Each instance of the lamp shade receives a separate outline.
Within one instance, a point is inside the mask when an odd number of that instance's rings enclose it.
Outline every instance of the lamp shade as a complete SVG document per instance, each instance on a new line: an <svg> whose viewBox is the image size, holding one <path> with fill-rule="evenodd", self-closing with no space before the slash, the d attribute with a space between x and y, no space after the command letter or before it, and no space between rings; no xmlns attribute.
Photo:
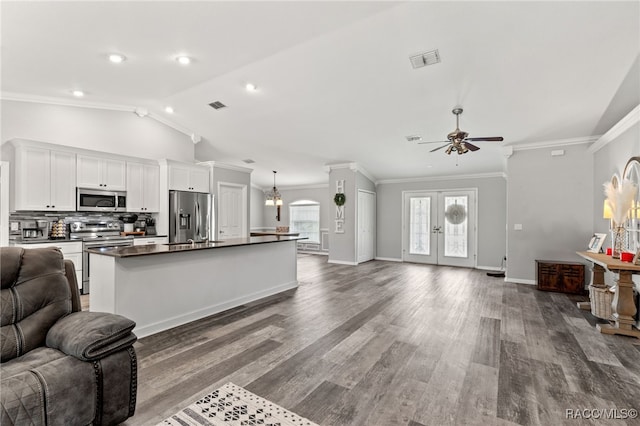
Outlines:
<svg viewBox="0 0 640 426"><path fill-rule="evenodd" d="M606 219L612 219L612 211L611 206L608 200L605 199L603 207L603 218Z"/></svg>

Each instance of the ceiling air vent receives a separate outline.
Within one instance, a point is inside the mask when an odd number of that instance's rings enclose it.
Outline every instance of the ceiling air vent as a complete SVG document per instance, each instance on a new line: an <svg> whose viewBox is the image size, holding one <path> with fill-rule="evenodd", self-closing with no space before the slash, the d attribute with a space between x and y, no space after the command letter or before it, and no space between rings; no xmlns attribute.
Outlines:
<svg viewBox="0 0 640 426"><path fill-rule="evenodd" d="M225 108L227 106L222 103L218 101L216 101L209 104L212 108L217 109Z"/></svg>
<svg viewBox="0 0 640 426"><path fill-rule="evenodd" d="M406 136L407 141L412 142L418 141L422 140L421 136L417 135L409 135L411 136Z"/></svg>
<svg viewBox="0 0 640 426"><path fill-rule="evenodd" d="M409 57L410 61L414 69L415 69L439 63L441 62L439 53L437 49L419 54Z"/></svg>

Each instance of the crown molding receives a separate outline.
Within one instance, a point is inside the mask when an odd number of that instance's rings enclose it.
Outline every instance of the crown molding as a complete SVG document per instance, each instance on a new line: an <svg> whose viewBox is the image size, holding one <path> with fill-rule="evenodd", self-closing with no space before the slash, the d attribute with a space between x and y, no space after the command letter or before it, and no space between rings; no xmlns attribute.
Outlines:
<svg viewBox="0 0 640 426"><path fill-rule="evenodd" d="M348 162L344 163L325 164L324 169L328 174L331 170L347 168L355 172L359 172L367 178L372 182L377 185L378 182L374 176L368 172L360 165L356 162Z"/></svg>
<svg viewBox="0 0 640 426"><path fill-rule="evenodd" d="M0 100L46 104L61 106L91 109L97 109L122 112L132 112L142 118L148 117L162 124L190 137L194 144L200 142L201 137L187 128L182 126L159 115L142 108L133 106L104 103L80 101L76 100L14 93L8 92L0 92Z"/></svg>
<svg viewBox="0 0 640 426"><path fill-rule="evenodd" d="M378 181L377 184L392 184L401 183L424 182L434 181L457 180L473 179L492 178L498 177L506 179L507 177L506 173L502 172L493 172L489 173L470 174L464 175L441 176L423 177L410 178L392 179L387 179Z"/></svg>
<svg viewBox="0 0 640 426"><path fill-rule="evenodd" d="M315 189L320 189L329 188L329 184L328 183L324 184L325 183L321 184L311 184L305 185L287 186L283 186L279 187L280 192L281 191L290 190L294 190Z"/></svg>
<svg viewBox="0 0 640 426"><path fill-rule="evenodd" d="M589 147L588 152L594 153L602 148L617 138L634 125L640 122L640 105L638 105L610 129L597 140L594 144Z"/></svg>
<svg viewBox="0 0 640 426"><path fill-rule="evenodd" d="M517 151L539 149L583 144L592 143L596 141L600 136L586 136L582 137L563 139L542 141L538 141L526 143L518 144L512 144L503 147L505 148L512 147L513 152Z"/></svg>
<svg viewBox="0 0 640 426"><path fill-rule="evenodd" d="M216 161L206 161L197 163L203 165L207 165L211 167L219 168L246 173L251 173L255 170L250 168Z"/></svg>

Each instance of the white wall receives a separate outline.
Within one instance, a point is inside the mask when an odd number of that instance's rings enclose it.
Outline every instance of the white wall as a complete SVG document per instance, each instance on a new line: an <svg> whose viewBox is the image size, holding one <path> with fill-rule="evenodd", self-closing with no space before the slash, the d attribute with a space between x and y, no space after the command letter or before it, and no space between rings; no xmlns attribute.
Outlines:
<svg viewBox="0 0 640 426"><path fill-rule="evenodd" d="M560 147L566 152L563 156L551 156L551 152L559 147L515 151L507 163L508 178L507 187L507 281L535 284L535 259L585 262L574 252L584 250L593 232L593 219L592 215L594 202L593 165L593 157L587 150L587 144ZM516 224L522 225L522 230L513 230Z"/></svg>
<svg viewBox="0 0 640 426"><path fill-rule="evenodd" d="M444 190L466 188L478 188L478 254L477 263L478 267L499 268L506 251L506 183L503 177L492 177L433 179L429 179L413 182L381 183L377 185L377 257L398 260L402 259L402 191L439 190Z"/></svg>
<svg viewBox="0 0 640 426"><path fill-rule="evenodd" d="M152 159L160 159L165 158L192 163L194 162L194 146L189 137L149 117L142 118L131 112L127 112L27 102L1 100L1 142L19 138L131 156Z"/></svg>

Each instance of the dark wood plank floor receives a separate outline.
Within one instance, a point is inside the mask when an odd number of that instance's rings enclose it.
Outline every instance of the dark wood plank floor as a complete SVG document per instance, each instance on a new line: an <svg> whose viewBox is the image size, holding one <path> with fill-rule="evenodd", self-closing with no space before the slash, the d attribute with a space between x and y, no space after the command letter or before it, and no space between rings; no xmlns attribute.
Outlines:
<svg viewBox="0 0 640 426"><path fill-rule="evenodd" d="M640 424L638 420L567 420L566 409L640 409L640 342L634 338L601 335L593 328L594 318L575 307L575 297L537 291L534 286L510 284L477 270L375 261L355 267L327 264L324 256L300 255L298 265L299 288L281 295L142 339L136 344L139 360L139 394L136 414L126 425L155 424L210 391L230 381L322 425L523 425Z"/></svg>

